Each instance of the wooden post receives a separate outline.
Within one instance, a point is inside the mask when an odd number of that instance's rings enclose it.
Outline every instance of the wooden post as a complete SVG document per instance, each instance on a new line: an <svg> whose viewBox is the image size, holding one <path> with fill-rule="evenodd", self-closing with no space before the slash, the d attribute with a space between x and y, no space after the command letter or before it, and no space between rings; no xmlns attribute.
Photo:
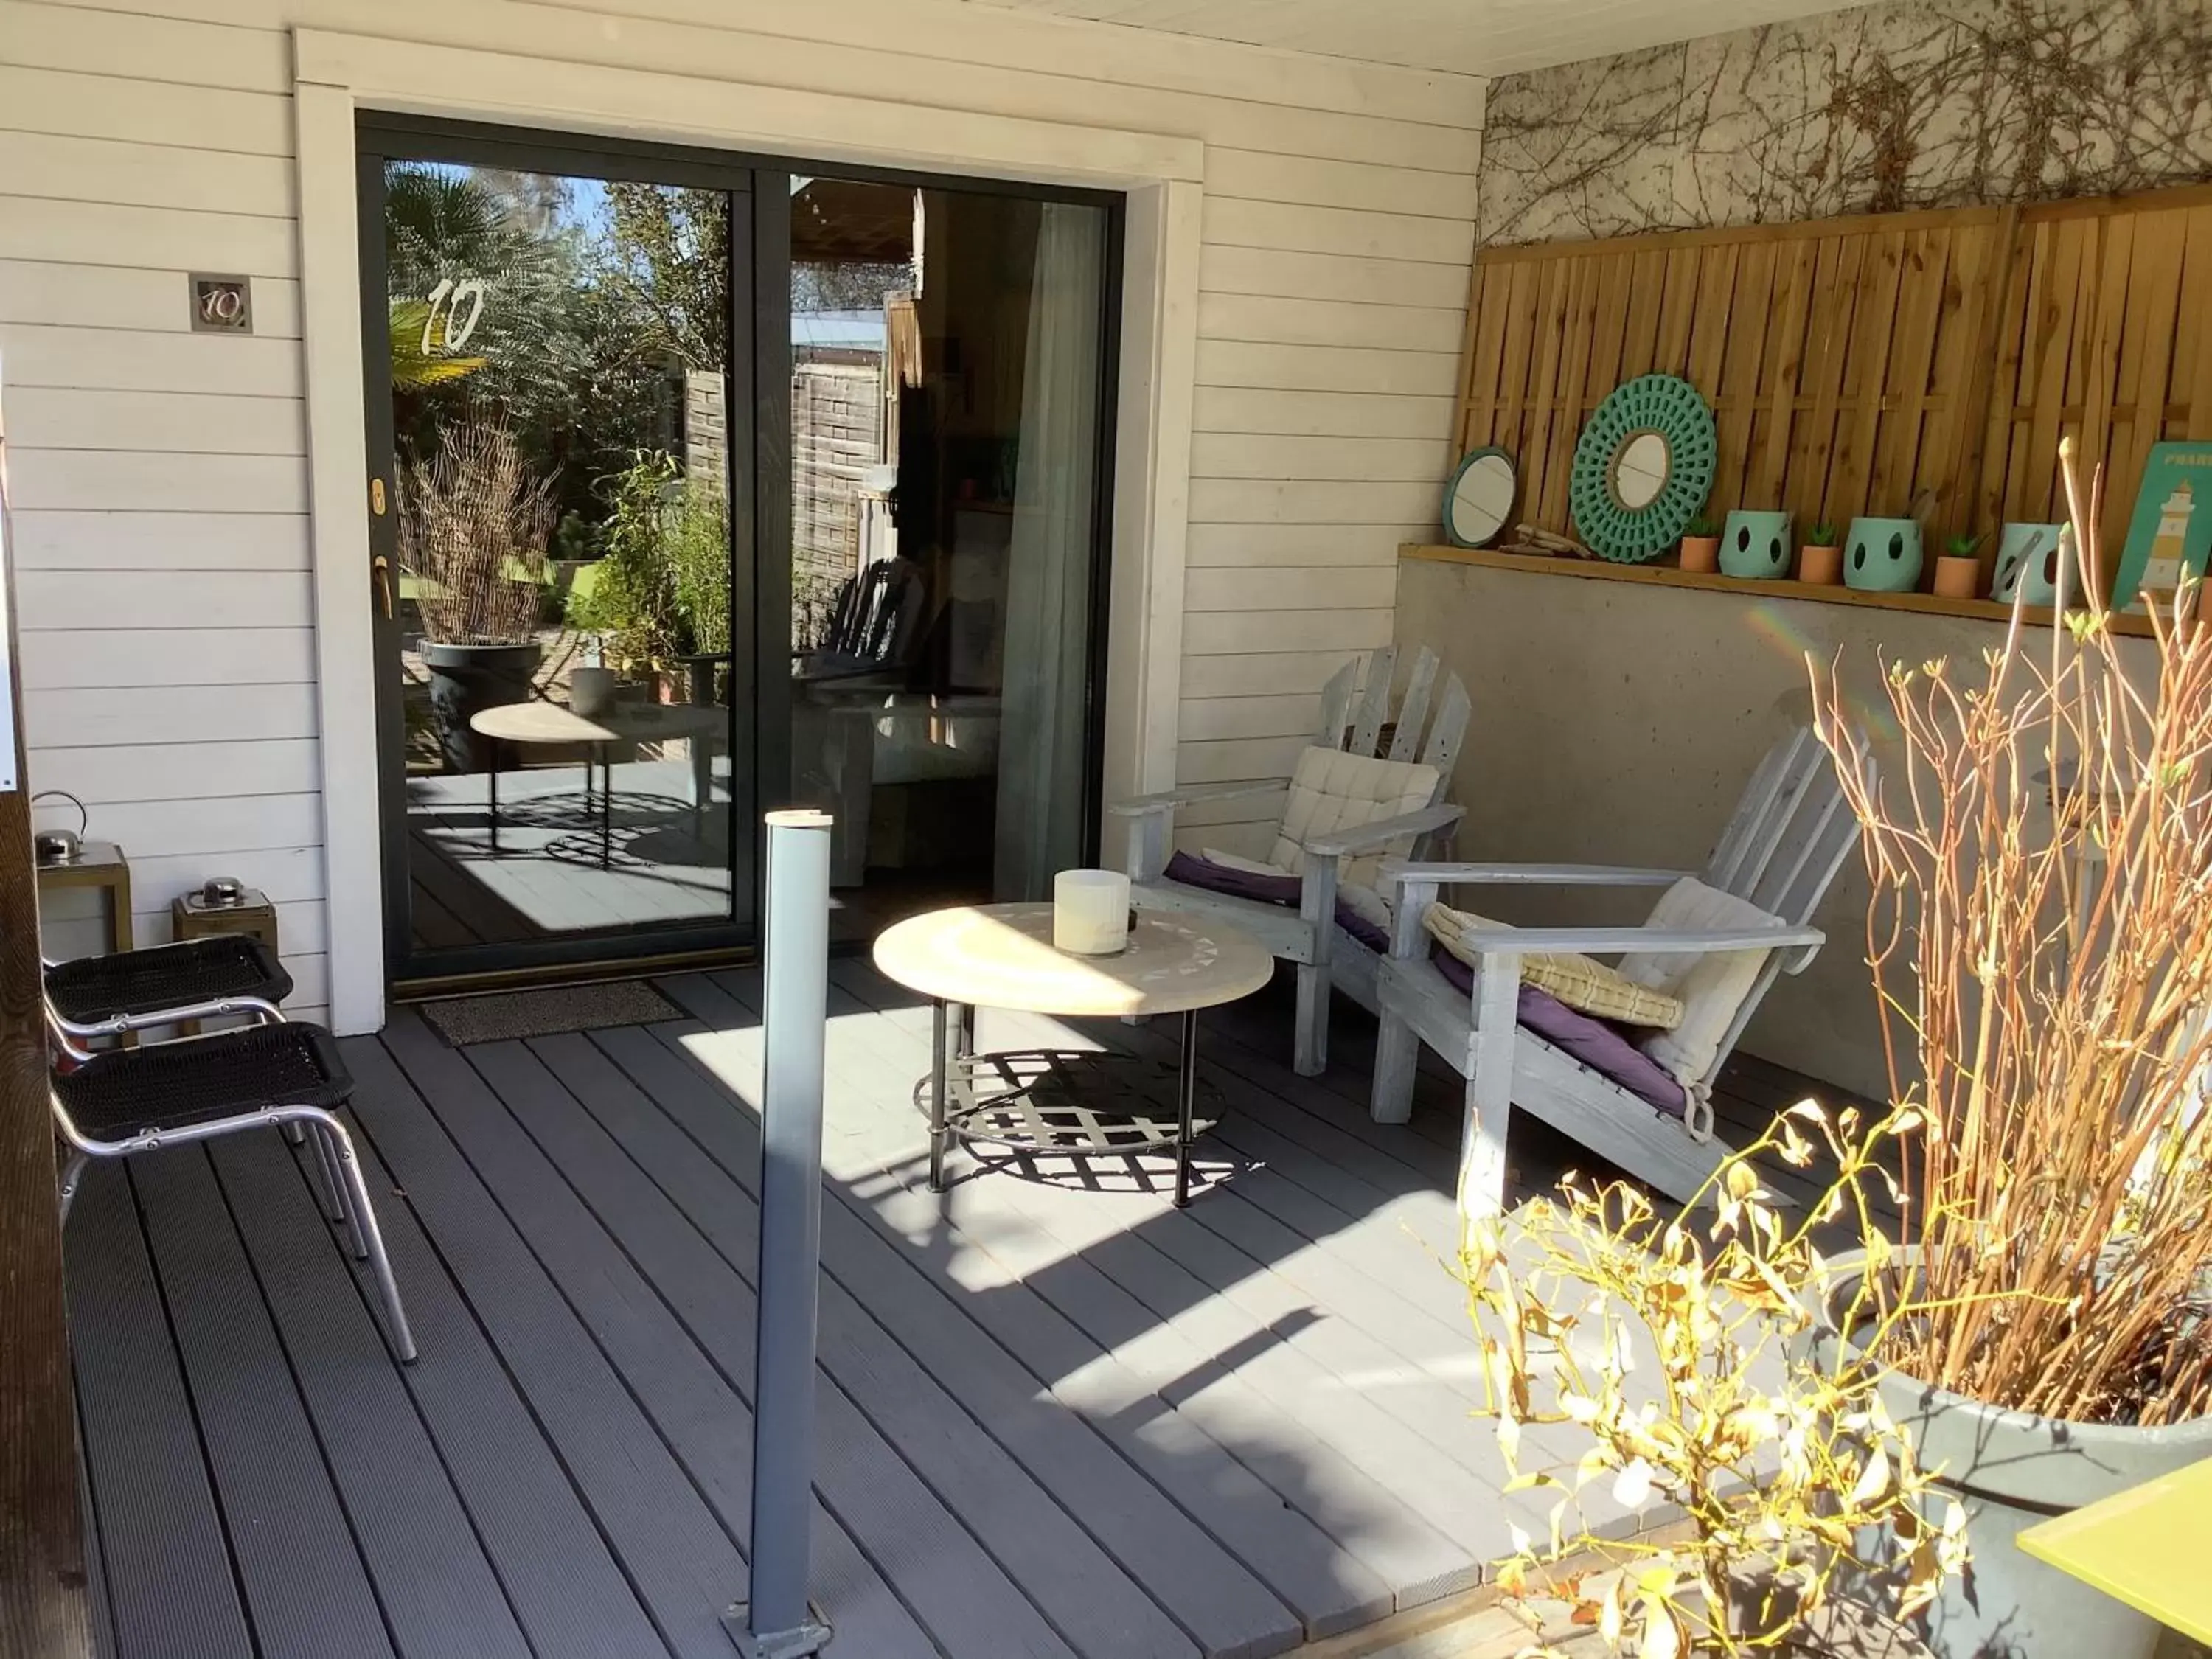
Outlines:
<svg viewBox="0 0 2212 1659"><path fill-rule="evenodd" d="M48 1659L88 1659L91 1649L87 1577L78 1498L78 1458L64 1297L54 1139L44 1031L36 885L21 720L12 559L7 512L7 450L3 413L0 415L0 642L5 647L5 787L0 787L0 1653Z"/></svg>

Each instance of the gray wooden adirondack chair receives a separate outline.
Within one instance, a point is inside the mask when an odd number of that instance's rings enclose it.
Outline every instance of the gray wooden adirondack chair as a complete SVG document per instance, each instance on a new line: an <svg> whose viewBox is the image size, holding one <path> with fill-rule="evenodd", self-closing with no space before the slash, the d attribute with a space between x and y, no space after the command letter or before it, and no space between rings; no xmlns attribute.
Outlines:
<svg viewBox="0 0 2212 1659"><path fill-rule="evenodd" d="M1425 1042L1468 1081L1459 1188L1462 1214L1499 1213L1505 1205L1505 1137L1511 1109L1528 1111L1677 1201L1688 1201L1731 1150L1712 1134L1706 1091L1778 972L1802 972L1825 939L1808 921L1858 836L1830 758L1809 729L1801 728L1765 755L1702 872L1603 866L1385 861L1382 880L1397 891L1391 951L1376 978L1380 1029L1370 1107L1377 1122L1408 1121L1419 1044ZM1729 1024L1711 1064L1689 1087L1686 1116L1671 1116L1517 1023L1522 957L1539 952L1625 953L1631 958L1757 950L1770 953ZM1480 952L1471 996L1455 989L1432 960L1423 918L1442 887L1464 884L1667 887L1691 875L1771 915L1770 927L1664 930L1649 927L1476 927L1465 941Z"/></svg>
<svg viewBox="0 0 2212 1659"><path fill-rule="evenodd" d="M1440 670L1437 656L1425 647L1418 653L1394 724L1389 718L1395 650L1377 649L1362 665L1347 663L1323 688L1321 723L1295 778L1189 786L1111 804L1109 812L1131 820L1127 866L1136 907L1216 916L1255 936L1278 959L1298 965L1294 1068L1308 1077L1325 1070L1331 988L1342 988L1372 1012L1378 953L1336 926L1337 899L1347 872L1368 876L1382 854L1434 851L1462 811L1443 801L1470 716L1469 696L1457 675L1447 676L1431 720L1429 716ZM1287 788L1285 817L1277 822L1273 864L1299 884L1297 908L1222 893L1165 878L1176 807L1264 794ZM1318 819L1301 817L1301 799L1316 750L1367 758L1367 767L1334 769L1358 775L1353 788L1367 792L1364 799L1333 794ZM1291 826L1325 820L1325 826L1300 835ZM1421 802L1407 810L1408 791Z"/></svg>

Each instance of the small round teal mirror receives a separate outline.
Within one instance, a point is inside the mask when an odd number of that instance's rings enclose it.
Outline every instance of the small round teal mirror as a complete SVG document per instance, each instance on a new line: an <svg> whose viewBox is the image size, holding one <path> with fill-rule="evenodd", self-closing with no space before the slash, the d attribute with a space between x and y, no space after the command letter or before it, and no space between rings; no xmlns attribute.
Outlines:
<svg viewBox="0 0 2212 1659"><path fill-rule="evenodd" d="M1510 516L1517 486L1516 472L1511 457L1500 447L1486 447L1473 450L1464 458L1446 486L1441 520L1449 539L1455 545L1470 548L1486 546L1495 538Z"/></svg>
<svg viewBox="0 0 2212 1659"><path fill-rule="evenodd" d="M1713 480L1718 450L1712 414L1693 386L1675 375L1647 374L1622 384L1601 403L1577 441L1570 477L1570 499L1574 523L1586 545L1604 558L1626 563L1650 560L1673 545L1706 501Z"/></svg>

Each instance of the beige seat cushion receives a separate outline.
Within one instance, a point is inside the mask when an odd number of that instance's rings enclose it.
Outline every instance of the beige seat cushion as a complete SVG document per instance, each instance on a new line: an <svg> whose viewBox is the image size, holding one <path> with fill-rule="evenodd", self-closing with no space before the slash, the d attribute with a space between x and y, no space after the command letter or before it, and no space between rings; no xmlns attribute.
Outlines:
<svg viewBox="0 0 2212 1659"><path fill-rule="evenodd" d="M1425 808L1436 799L1439 776L1436 768L1415 763L1395 762L1310 746L1302 753L1292 776L1279 834L1268 859L1272 865L1294 874L1304 872L1304 846L1311 840ZM1410 836L1346 861L1340 872L1340 884L1376 885L1377 867L1384 856L1403 857L1412 850Z"/></svg>
<svg viewBox="0 0 2212 1659"><path fill-rule="evenodd" d="M1635 1025L1663 1029L1674 1027L1684 1017L1684 1005L1675 997L1636 983L1609 967L1578 952L1531 953L1521 957L1522 981L1545 990L1568 1006L1598 1018ZM1431 905L1424 918L1425 928L1455 957L1479 969L1480 955L1464 938L1469 929L1498 925L1480 916L1438 903Z"/></svg>
<svg viewBox="0 0 2212 1659"><path fill-rule="evenodd" d="M1746 1000L1759 980L1771 952L1761 949L1723 952L1625 955L1619 969L1629 980L1680 999L1684 1016L1672 1029L1642 1042L1644 1051L1689 1089L1698 1090L1714 1066ZM1645 925L1656 930L1728 930L1781 927L1781 919L1731 894L1686 876L1676 881L1659 899Z"/></svg>

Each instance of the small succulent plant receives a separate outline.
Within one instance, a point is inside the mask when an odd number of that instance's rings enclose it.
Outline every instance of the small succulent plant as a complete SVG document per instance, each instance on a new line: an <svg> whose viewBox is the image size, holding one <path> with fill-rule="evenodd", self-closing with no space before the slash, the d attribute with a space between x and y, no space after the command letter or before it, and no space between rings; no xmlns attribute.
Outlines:
<svg viewBox="0 0 2212 1659"><path fill-rule="evenodd" d="M1836 547L1840 544L1840 527L1832 521L1821 520L1812 526L1808 544L1822 547Z"/></svg>
<svg viewBox="0 0 2212 1659"><path fill-rule="evenodd" d="M1717 521L1707 516L1701 514L1692 519L1683 532L1684 536L1690 538L1717 538L1721 530Z"/></svg>

